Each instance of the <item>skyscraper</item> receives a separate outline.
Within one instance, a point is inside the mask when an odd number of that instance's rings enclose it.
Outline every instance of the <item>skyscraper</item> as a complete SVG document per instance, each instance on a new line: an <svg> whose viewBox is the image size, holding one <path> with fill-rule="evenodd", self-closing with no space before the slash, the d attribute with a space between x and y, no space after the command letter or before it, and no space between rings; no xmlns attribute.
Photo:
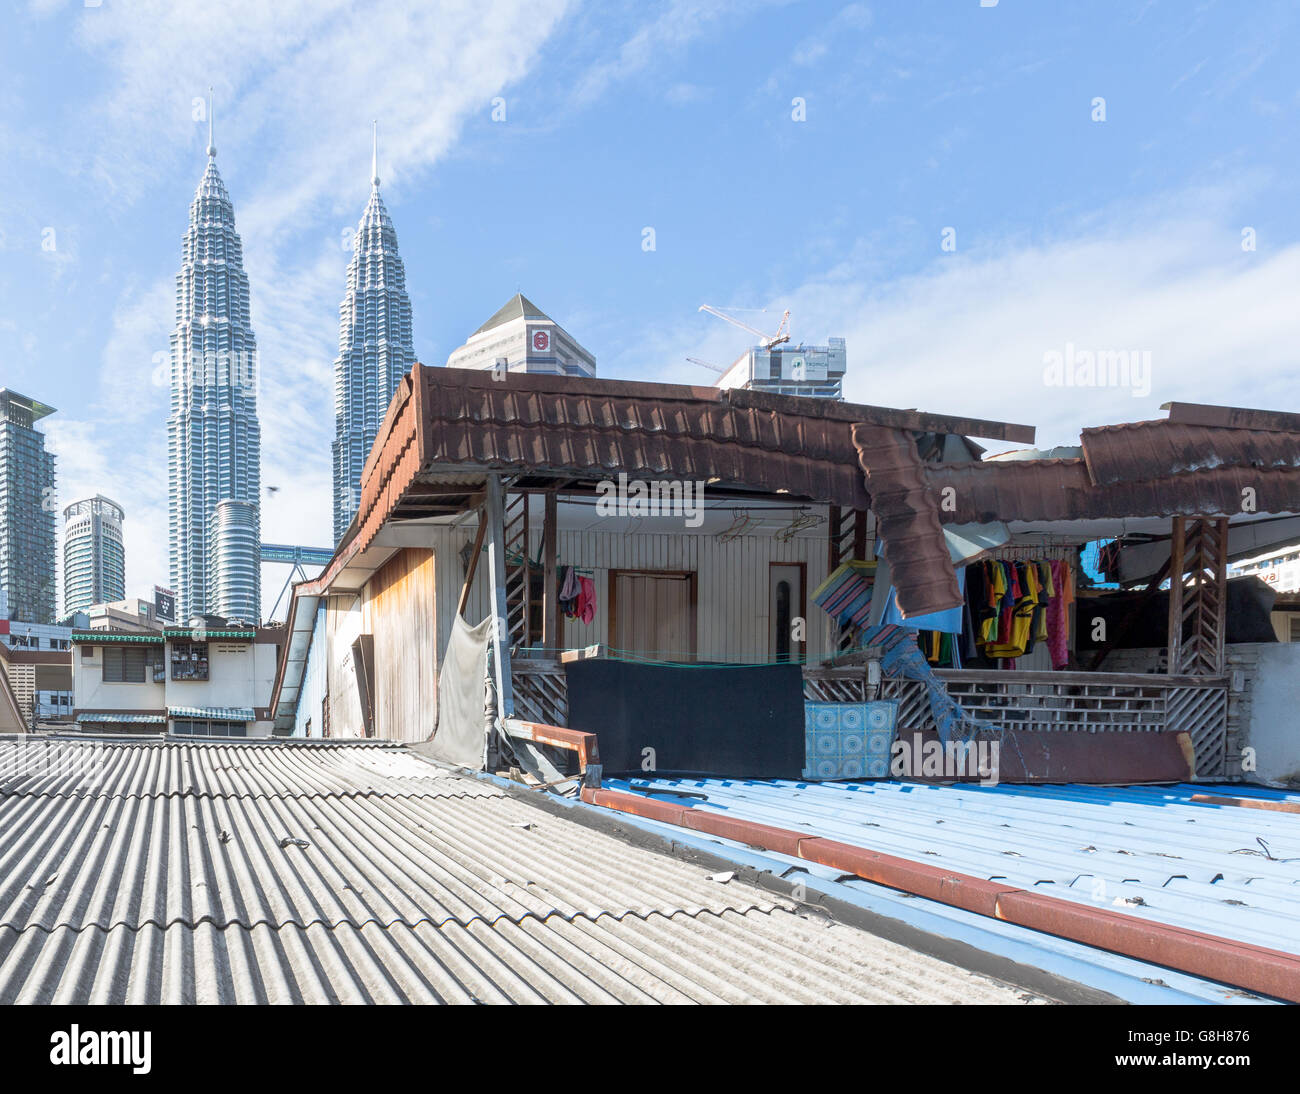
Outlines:
<svg viewBox="0 0 1300 1094"><path fill-rule="evenodd" d="M168 422L169 476L169 535L171 586L176 590L181 621L215 609L220 561L215 515L219 503L226 500L242 502L253 508L242 516L251 522L254 537L259 533L260 433L256 409L257 351L249 315L249 290L231 200L216 167L209 106L210 129L207 165L190 208L189 225L183 240L181 268L177 276L177 324L171 339L171 410ZM258 591L241 559L225 573L222 596L237 601L258 615ZM243 591L233 590L228 580L244 580Z"/></svg>
<svg viewBox="0 0 1300 1094"><path fill-rule="evenodd" d="M15 392L0 387L0 618L43 624L54 623L56 600L56 555L55 456L45 450L44 434L35 428L35 422L54 412L54 408Z"/></svg>
<svg viewBox="0 0 1300 1094"><path fill-rule="evenodd" d="M377 168L377 130L376 126L370 196L356 232L347 273L347 289L340 306L340 349L335 364L336 437L332 445L333 468L334 538L337 545L358 508L361 473L397 385L414 363L411 309L394 227L380 196Z"/></svg>
<svg viewBox="0 0 1300 1094"><path fill-rule="evenodd" d="M76 501L64 509L63 580L64 617L95 605L125 600L125 565L122 529L123 509L110 499L98 495L92 498Z"/></svg>

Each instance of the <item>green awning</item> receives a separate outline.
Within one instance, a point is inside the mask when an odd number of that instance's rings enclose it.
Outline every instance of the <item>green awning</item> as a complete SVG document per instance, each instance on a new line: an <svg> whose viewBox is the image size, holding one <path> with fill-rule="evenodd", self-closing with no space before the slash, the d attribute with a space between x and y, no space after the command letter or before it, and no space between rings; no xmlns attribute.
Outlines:
<svg viewBox="0 0 1300 1094"><path fill-rule="evenodd" d="M74 632L71 636L71 641L75 643L97 645L119 643L152 644L163 644L165 640L162 634L156 633L79 632Z"/></svg>

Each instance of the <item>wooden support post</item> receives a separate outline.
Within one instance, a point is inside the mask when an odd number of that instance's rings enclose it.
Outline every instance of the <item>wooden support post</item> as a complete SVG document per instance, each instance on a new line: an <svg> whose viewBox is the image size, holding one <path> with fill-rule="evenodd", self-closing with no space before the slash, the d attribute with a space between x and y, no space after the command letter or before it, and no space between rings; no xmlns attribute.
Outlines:
<svg viewBox="0 0 1300 1094"><path fill-rule="evenodd" d="M1227 518L1175 518L1174 546L1181 556L1179 571L1189 573L1189 581L1171 587L1169 673L1189 675L1217 675L1222 673L1225 661L1227 598L1226 564L1228 525ZM1171 557L1171 576L1175 573Z"/></svg>
<svg viewBox="0 0 1300 1094"><path fill-rule="evenodd" d="M555 491L549 489L545 495L543 534L543 600L542 645L548 651L557 650L559 643L559 617L557 575L557 531L558 499Z"/></svg>
<svg viewBox="0 0 1300 1094"><path fill-rule="evenodd" d="M467 565L465 578L457 609L457 615L463 617L474 579L487 528L487 523L484 511L480 509L478 516L478 527L471 554Z"/></svg>
<svg viewBox="0 0 1300 1094"><path fill-rule="evenodd" d="M827 575L829 576L841 563L839 555L839 546L841 537L842 511L839 506L833 505L828 508L828 537L827 541L828 553Z"/></svg>
<svg viewBox="0 0 1300 1094"><path fill-rule="evenodd" d="M1217 595L1217 617L1215 629L1214 658L1215 663L1211 671L1215 673L1222 673L1226 667L1226 622L1228 607L1227 568L1227 556L1229 548L1229 522L1227 518L1220 518L1214 522L1213 539L1215 554L1214 584Z"/></svg>
<svg viewBox="0 0 1300 1094"><path fill-rule="evenodd" d="M1183 628L1184 571L1185 535L1185 518L1180 515L1172 518L1171 545L1169 568L1170 585L1168 611L1168 627L1167 674L1180 674Z"/></svg>
<svg viewBox="0 0 1300 1094"><path fill-rule="evenodd" d="M490 600L493 619L492 638L498 709L498 719L514 716L514 710L510 660L509 628L507 620L504 511L504 489L500 474L493 473L488 476L485 503L485 511L488 536Z"/></svg>

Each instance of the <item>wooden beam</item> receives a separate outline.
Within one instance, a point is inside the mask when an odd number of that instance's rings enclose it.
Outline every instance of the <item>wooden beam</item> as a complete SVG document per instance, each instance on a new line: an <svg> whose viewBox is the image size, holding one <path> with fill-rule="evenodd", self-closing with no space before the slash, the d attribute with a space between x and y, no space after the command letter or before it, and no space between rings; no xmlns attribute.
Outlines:
<svg viewBox="0 0 1300 1094"><path fill-rule="evenodd" d="M463 617L473 581L476 575L476 571L484 540L487 526L487 522L484 512L480 509L478 527L471 555L468 561L465 578L457 609L457 615Z"/></svg>
<svg viewBox="0 0 1300 1094"><path fill-rule="evenodd" d="M1167 673L1178 674L1181 660L1183 622L1185 533L1185 517L1175 516L1172 520L1171 547L1169 565L1170 591L1168 609L1168 628Z"/></svg>
<svg viewBox="0 0 1300 1094"><path fill-rule="evenodd" d="M543 550L543 601L542 646L550 652L558 648L559 622L557 575L557 529L558 507L557 493L548 490L544 497Z"/></svg>
<svg viewBox="0 0 1300 1094"><path fill-rule="evenodd" d="M1227 562L1229 527L1228 518L1219 518L1214 523L1214 536L1216 552L1214 580L1217 597L1218 616L1216 622L1214 672L1222 672L1226 663L1226 627L1228 607L1227 572Z"/></svg>
<svg viewBox="0 0 1300 1094"><path fill-rule="evenodd" d="M488 532L489 571L491 612L493 617L492 639L499 719L514 716L514 710L510 663L509 628L507 619L504 511L504 486L500 473L493 473L487 480L485 509Z"/></svg>

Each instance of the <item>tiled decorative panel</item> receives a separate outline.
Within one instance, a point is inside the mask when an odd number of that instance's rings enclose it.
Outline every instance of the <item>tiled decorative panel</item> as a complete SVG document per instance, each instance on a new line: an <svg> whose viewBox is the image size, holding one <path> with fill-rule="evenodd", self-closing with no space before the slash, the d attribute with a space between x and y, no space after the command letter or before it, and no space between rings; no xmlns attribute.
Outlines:
<svg viewBox="0 0 1300 1094"><path fill-rule="evenodd" d="M861 703L805 702L805 780L888 779L892 744L895 733L898 709L896 699Z"/></svg>

